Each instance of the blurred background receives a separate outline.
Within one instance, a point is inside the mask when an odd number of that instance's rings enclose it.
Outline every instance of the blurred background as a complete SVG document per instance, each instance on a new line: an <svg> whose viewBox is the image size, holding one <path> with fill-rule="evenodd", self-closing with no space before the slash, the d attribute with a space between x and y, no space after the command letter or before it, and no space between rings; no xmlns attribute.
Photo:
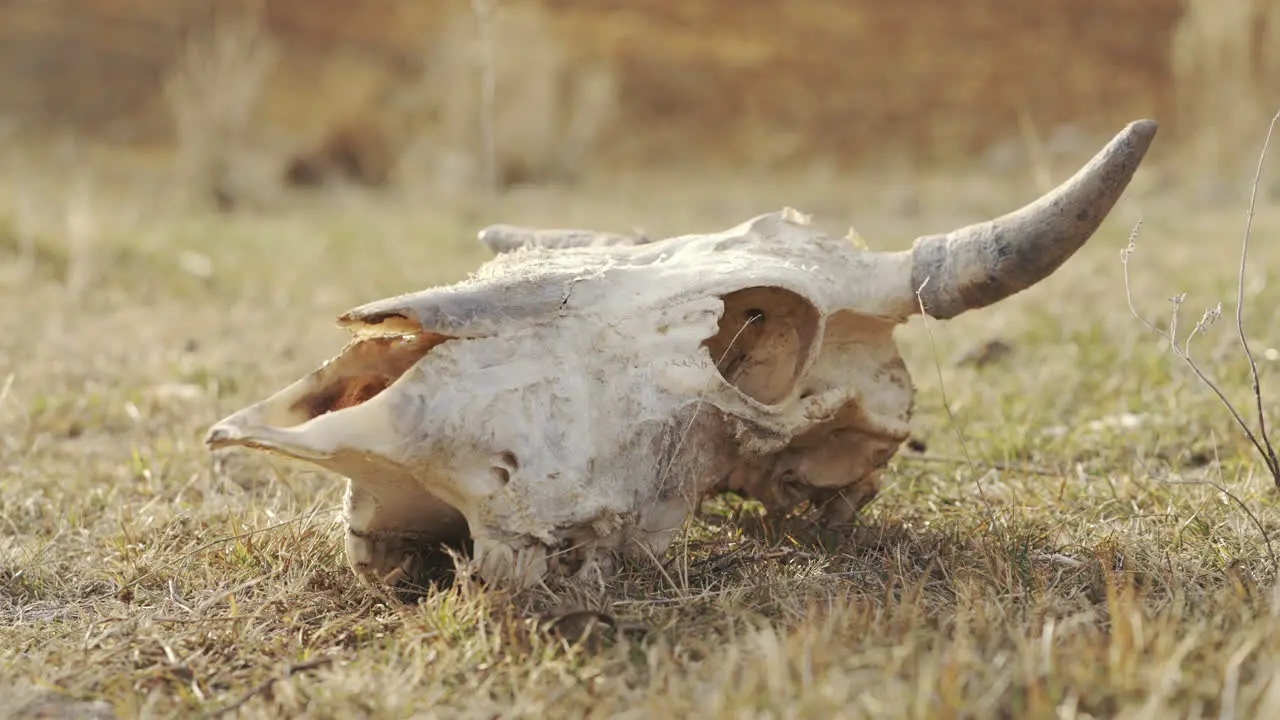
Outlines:
<svg viewBox="0 0 1280 720"><path fill-rule="evenodd" d="M1280 0L971 0L961 3L867 0L643 0L7 0L0 4L0 144L10 178L95 162L150 170L152 187L224 211L273 209L291 196L336 185L454 197L534 186L569 188L639 173L694 173L823 179L856 175L911 180L945 172L1047 187L1060 181L1130 119L1153 116L1162 122L1161 138L1141 183L1186 189L1202 200L1238 199L1250 176L1267 122L1280 103Z"/></svg>

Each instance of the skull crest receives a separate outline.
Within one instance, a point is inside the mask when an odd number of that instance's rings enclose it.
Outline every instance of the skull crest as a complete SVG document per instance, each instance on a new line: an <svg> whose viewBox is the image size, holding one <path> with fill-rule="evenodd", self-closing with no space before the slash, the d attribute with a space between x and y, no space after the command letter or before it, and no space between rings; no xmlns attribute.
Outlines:
<svg viewBox="0 0 1280 720"><path fill-rule="evenodd" d="M531 230L502 225L482 230L479 239L498 254L465 282L369 303L338 319L355 336L337 357L270 397L234 413L209 429L209 447L247 446L308 461L346 477L347 560L363 578L393 583L441 547L468 548L483 579L529 586L549 573L608 572L617 553L659 557L707 493L735 489L779 512L810 501L830 523L849 520L878 492L878 474L907 436L915 389L893 339L895 328L920 310L940 320L997 302L1046 278L1089 239L1123 192L1157 131L1155 121L1132 122L1075 175L1036 202L995 220L916 240L910 250L877 254L828 236L791 208L757 217L725 231L655 240L580 230Z"/></svg>

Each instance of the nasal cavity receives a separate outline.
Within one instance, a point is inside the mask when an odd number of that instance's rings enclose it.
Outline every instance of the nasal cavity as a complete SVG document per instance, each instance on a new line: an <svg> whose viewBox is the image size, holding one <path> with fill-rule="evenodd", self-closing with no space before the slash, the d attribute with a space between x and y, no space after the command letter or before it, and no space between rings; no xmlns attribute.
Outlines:
<svg viewBox="0 0 1280 720"><path fill-rule="evenodd" d="M719 322L718 332L703 343L723 378L742 393L763 404L778 404L792 393L812 351L819 325L820 314L813 304L799 294L782 288L765 286L742 289L722 296L725 307Z"/></svg>
<svg viewBox="0 0 1280 720"><path fill-rule="evenodd" d="M359 340L346 347L340 355L317 371L314 388L292 405L290 411L302 421L365 403L385 390L435 347L454 338L431 333L420 333L406 336L377 336Z"/></svg>
<svg viewBox="0 0 1280 720"><path fill-rule="evenodd" d="M505 485L510 482L511 475L519 469L519 464L517 456L512 451L506 450L495 454L492 460L491 469L501 484Z"/></svg>

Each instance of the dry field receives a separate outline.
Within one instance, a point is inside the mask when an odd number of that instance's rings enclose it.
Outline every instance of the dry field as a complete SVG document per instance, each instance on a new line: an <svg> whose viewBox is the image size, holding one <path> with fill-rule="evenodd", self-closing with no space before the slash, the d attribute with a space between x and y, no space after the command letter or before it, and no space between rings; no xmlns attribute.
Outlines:
<svg viewBox="0 0 1280 720"><path fill-rule="evenodd" d="M948 14L871 12L872 3L829 2L787 12L717 13L723 1L654 2L646 15L612 3L548 0L568 41L514 33L503 88L555 86L582 58L608 60L620 93L584 131L606 162L576 185L513 191L493 199L443 172L374 190L279 191L277 161L347 120L339 110L385 118L380 102L401 92L359 48L419 53L442 6L398 0L343 5L351 14L312 12L315 0L268 2L267 24L280 42L175 58L177 0L87 0L79 15L55 3L12 4L0 11L0 113L42 109L0 136L0 717L889 717L893 718L1280 717L1280 519L1276 483L1219 398L1133 310L1164 328L1177 307L1179 344L1220 301L1223 315L1189 341L1193 357L1249 422L1255 418L1249 368L1234 324L1238 281L1267 414L1280 398L1280 284L1280 146L1264 174L1246 271L1237 276L1252 177L1276 76L1280 2L1142 1L1049 4L1049 16L988 0ZM914 238L1007 211L1059 180L1098 145L1058 130L1113 132L1132 113L1163 122L1147 162L1098 235L1047 282L1009 300L948 322L913 320L898 335L919 391L912 443L889 464L880 496L848 532L818 531L806 517L774 518L735 498L712 498L666 559L627 566L607 587L557 587L513 597L464 577L408 604L369 593L346 568L337 516L342 480L310 466L242 451L216 461L200 443L209 424L312 369L346 342L333 317L371 299L461 279L487 258L474 233L493 221L667 234L717 230L790 204L839 234L853 224L874 250L903 248ZM497 155L546 152L560 99L533 91L517 102L503 89ZM29 144L30 135L74 118L83 130L142 138L133 149ZM428 88L448 109L439 123L471 132L469 70L452 93ZM147 152L176 140L179 175L164 175ZM388 133L414 148L424 128L401 118ZM959 158L974 172L942 174L934 160ZM200 205L229 193L236 211L222 215ZM1138 220L1143 224L1126 267L1120 260Z"/></svg>
<svg viewBox="0 0 1280 720"><path fill-rule="evenodd" d="M1217 398L1129 311L1121 255L1136 220L1145 222L1129 264L1133 304L1144 315L1166 324L1174 294L1186 292L1179 337L1220 300L1224 316L1190 344L1195 357L1246 414L1251 406L1248 373L1232 323L1245 202L1210 208L1165 191L1145 168L1094 240L1048 281L1004 303L946 323L914 319L900 334L918 388L917 445L891 461L881 496L848 534L819 533L803 518L761 518L749 503L713 499L665 563L628 566L606 587L571 587L511 598L464 578L409 605L374 596L358 586L341 556L340 479L301 464L241 452L217 467L200 442L209 423L307 372L345 343L332 317L367 300L461 278L486 258L473 232L492 221L672 233L718 229L787 204L811 211L836 234L853 222L874 250L903 247L914 237L1013 208L1035 192L1026 184L997 186L965 178L917 178L914 184L820 178L622 177L587 188L517 192L486 205L337 190L265 215L171 211L108 173L60 173L56 168L91 166L82 159L7 169L0 229L0 678L4 713L42 706L55 717L193 717L200 713L276 717L1266 717L1280 714L1280 605L1271 535L1280 527L1274 483ZM1265 410L1275 408L1280 335L1277 235L1280 209L1266 196L1258 206L1249 269L1244 273L1245 325L1260 362ZM598 613L604 628L586 632L583 611ZM1243 198L1251 177L1231 179Z"/></svg>
<svg viewBox="0 0 1280 720"><path fill-rule="evenodd" d="M521 86L499 95L498 103L520 105L524 123L537 127L548 120L540 82L558 73L559 62L606 70L618 94L593 162L668 165L674 162L787 164L876 162L888 147L921 163L962 159L1019 132L1020 122L1030 118L1047 139L1062 125L1100 131L1144 112L1172 121L1171 51L1184 0L1042 0L1033 5L997 0L974 0L942 9L872 0L831 0L746 6L732 0L647 0L642 4L595 0L499 0L506 22L493 29L500 67L512 61ZM470 50L458 40L476 27L469 0L46 0L0 4L0 75L15 75L0 97L0 114L16 111L43 124L71 122L83 130L148 143L172 135L158 89L182 42L205 35L211 18L232 18L240 7L260 16L282 51L269 65L255 124L278 127L283 142L311 142L336 125L403 113L395 98L452 85L451 71ZM1250 43L1239 42L1234 20L1276 0L1239 1L1228 14L1213 0L1199 0L1208 31L1226 32L1231 62L1249 59ZM1192 57L1214 57L1216 37L1201 31L1193 39ZM449 127L463 103L455 94L436 120ZM1259 59L1272 55L1262 41Z"/></svg>

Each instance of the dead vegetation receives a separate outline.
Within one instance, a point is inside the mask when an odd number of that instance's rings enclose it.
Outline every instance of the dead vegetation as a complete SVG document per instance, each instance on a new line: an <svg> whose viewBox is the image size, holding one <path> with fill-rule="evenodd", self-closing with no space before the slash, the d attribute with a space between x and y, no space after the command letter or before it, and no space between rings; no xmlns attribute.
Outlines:
<svg viewBox="0 0 1280 720"><path fill-rule="evenodd" d="M1172 38L1170 61L1177 101L1177 116L1187 143L1186 158L1196 177L1192 184L1203 191L1221 187L1222 178L1243 176L1257 157L1253 130L1273 112L1274 88L1280 80L1280 3L1275 0L1249 0L1224 5L1210 0L1192 0L1186 3L1184 14Z"/></svg>
<svg viewBox="0 0 1280 720"><path fill-rule="evenodd" d="M390 86L374 106L351 113L324 133L317 144L289 160L285 180L293 186L314 187L334 182L351 182L376 187L391 183L466 192L499 191L526 184L561 184L581 178L603 131L616 112L618 88L610 66L569 52L572 47L541 6L528 0L499 2L456 0L423 42L422 71L414 82Z"/></svg>
<svg viewBox="0 0 1280 720"><path fill-rule="evenodd" d="M1228 258L1221 241L1240 226L1238 207L1205 211L1166 187L1130 193L1098 236L1051 280L989 312L901 333L919 394L912 446L893 460L882 493L846 535L818 535L803 518L760 518L757 506L729 497L711 501L668 560L630 566L605 587L580 585L513 599L485 590L466 576L408 606L368 594L344 565L337 479L306 466L242 455L212 461L199 442L210 422L312 367L345 340L331 318L371 298L458 279L488 255L473 242L477 221L429 204L389 205L377 198L306 213L249 218L177 213L143 214L106 196L111 182L90 174L81 186L43 175L49 159L6 168L0 211L0 306L25 309L0 318L0 717L34 711L118 718L210 714L228 717L710 717L1268 717L1280 715L1280 591L1269 541L1280 525L1268 455L1166 341L1142 330L1125 304L1152 309L1169 298L1236 298L1239 327L1255 358L1249 362L1234 331L1195 330L1196 359L1243 419L1275 406L1280 325L1266 310L1280 303L1275 274L1280 214L1266 190L1276 184L1274 165L1261 167L1247 265ZM1011 205L1028 194L1024 181L997 187L968 179L917 177L918 213L909 224L884 212L891 189L879 177L815 182L675 174L619 178L617 186L499 198L484 221L646 229L651 236L720 226L783 204L817 208L837 234L850 219L877 249ZM1009 351L971 362L941 363L995 337ZM1115 258L1141 215L1141 252L1122 267ZM1263 122L1242 123L1237 142L1256 156ZM1248 190L1254 175L1223 167L1223 181Z"/></svg>
<svg viewBox="0 0 1280 720"><path fill-rule="evenodd" d="M377 121L349 120L331 129L322 139L319 145L289 158L286 162L283 180L286 185L301 188L316 188L335 182L348 182L371 187L380 187L386 184L395 160L391 139Z"/></svg>
<svg viewBox="0 0 1280 720"><path fill-rule="evenodd" d="M439 143L449 150L465 154L477 168L478 187L502 188L533 182L577 180L607 123L615 119L617 100L616 82L611 67L571 53L572 45L553 23L553 16L541 6L527 0L473 0L470 16L458 12L451 23L433 42L422 90L433 99L440 124Z"/></svg>
<svg viewBox="0 0 1280 720"><path fill-rule="evenodd" d="M461 277L487 255L473 241L474 225L428 209L349 205L319 214L257 218L172 215L132 233L100 233L100 251L131 249L147 266L101 265L89 304L67 295L65 277L36 274L2 288L7 304L40 307L40 324L13 313L0 318L0 427L0 672L14 687L4 701L134 716L227 712L226 716L542 716L624 717L725 715L928 717L1269 716L1280 703L1276 581L1265 539L1278 527L1272 484L1229 414L1128 315L1117 253L1140 209L1155 251L1130 264L1136 306L1161 302L1170 284L1201 296L1235 286L1236 272L1204 238L1239 218L1185 214L1178 198L1126 198L1098 237L1044 285L986 313L901 333L920 393L914 432L926 442L894 459L882 493L847 534L817 534L805 518L760 518L758 507L729 497L710 502L668 560L630 565L604 587L582 584L511 599L464 576L407 606L369 594L344 566L336 478L302 465L238 454L215 465L199 443L208 423L314 365L344 341L331 318L366 299ZM569 216L605 229L643 222L662 234L735 222L746 208L775 204L781 188L676 183L669 177L617 193L543 193L532 206L500 198L492 211L521 223L553 224ZM805 187L799 206L831 207L858 197L861 230L875 248L901 244L929 218L910 224L873 212L884 189L871 184ZM1201 347L1229 397L1248 397L1251 380L1232 338L1209 334ZM1259 311L1243 323L1258 352L1263 403L1272 405L1276 324ZM1267 269L1277 259L1271 243L1257 243L1242 288L1253 308L1280 302ZM959 187L939 182L923 207L954 207L978 217L1027 193L1011 187L980 206L961 205ZM984 366L935 362L996 334L1017 352ZM1253 231L1261 238L1280 230L1274 207L1260 201ZM206 273L181 271L185 252L203 253Z"/></svg>
<svg viewBox="0 0 1280 720"><path fill-rule="evenodd" d="M280 52L263 22L260 3L226 13L211 11L210 16L191 23L180 46L180 54L166 76L162 90L175 127L175 187L192 191L197 202L211 203L220 210L232 210L251 194L245 186L254 160L250 134L262 97L263 85Z"/></svg>
<svg viewBox="0 0 1280 720"><path fill-rule="evenodd" d="M511 41L498 40L498 64L510 63L514 78L530 78L528 88L515 88L533 98L548 98L557 71L582 88L556 90L566 110L575 91L581 95L583 137L595 137L585 154L556 161L563 166L584 162L611 170L663 166L676 162L733 168L876 167L899 160L931 168L942 162L963 162L1019 131L1020 116L1027 115L1047 142L1063 127L1099 135L1136 116L1171 118L1173 88L1169 45L1182 11L1181 0L1057 0L1012 8L1006 0L976 0L943 12L923 12L905 5L888 8L876 0L834 0L730 12L726 0L655 0L640 10L587 0L507 0L498 3L498 25L510 25ZM396 87L392 95L407 95L421 79L422 59L447 27L457 28L450 72L460 76L477 30L469 1L382 0L336 4L317 13L311 0L267 0L264 21L281 50L261 97L263 122L317 150L325 133L351 121L351 115L382 117L388 95L346 92L337 64L358 65L370 88ZM28 106L59 108L84 131L96 132L108 124L99 103L87 103L106 87L130 89L129 104L136 112L119 132L142 144L169 140L166 106L148 106L143 79L163 76L171 63L169 19L182 8L212 4L207 0L87 0L71 23L56 3L7 3L0 10L0 67L21 75L13 102L30 95ZM557 154L543 145L547 109L536 109L528 128L513 127L518 143L495 143L517 159ZM84 49L72 63L32 63L29 57L59 57L68 46ZM478 86L467 77L452 98L477 98ZM551 26L556 46L547 49L541 26ZM568 137L579 120L557 120ZM42 79L35 71L53 65L60 73ZM609 120L596 123L594 107L608 112Z"/></svg>
<svg viewBox="0 0 1280 720"><path fill-rule="evenodd" d="M432 3L398 0L344 6L343 12L310 13L304 0L246 1L221 5L213 15L189 10L206 0L89 2L83 17L60 25L53 5L23 3L0 8L0 41L31 56L0 65L17 75L14 111L56 107L84 134L130 135L97 104L72 101L100 94L102 86L129 86L136 143L168 142L170 134L148 130L173 125L183 167L217 204L263 195L281 181L307 187L337 182L469 190L484 186L490 153L498 185L573 181L594 168L612 171L678 163L823 172L849 166L929 168L985 158L983 171L1049 183L1115 125L1137 116L1161 117L1168 146L1184 145L1197 171L1171 173L1171 180L1196 185L1221 198L1224 178L1246 172L1251 154L1238 140L1267 115L1259 100L1276 81L1276 0L1243 0L1222 11L1214 1L1134 0L1104 7L1065 0L1012 9L999 0L982 0L945 13L891 12L868 0L825 2L788 9L727 13L717 0L653 5L645 12L620 12L583 0L509 0L497 3L485 30L468 0ZM494 88L491 152L482 136L482 35L492 35ZM70 44L85 45L87 56L47 79L31 75L36 59ZM174 63L168 24L180 6L190 28ZM166 77L149 104L143 81L131 75ZM120 80L102 74L116 67L133 74Z"/></svg>

